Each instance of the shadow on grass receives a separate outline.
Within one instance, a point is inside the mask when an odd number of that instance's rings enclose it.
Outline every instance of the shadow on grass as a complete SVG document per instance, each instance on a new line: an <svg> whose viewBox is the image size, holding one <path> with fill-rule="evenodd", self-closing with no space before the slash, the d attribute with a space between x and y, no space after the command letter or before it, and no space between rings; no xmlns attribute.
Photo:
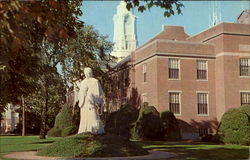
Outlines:
<svg viewBox="0 0 250 160"><path fill-rule="evenodd" d="M42 142L38 142L30 143L31 144L47 144L55 142L56 141L40 141Z"/></svg>
<svg viewBox="0 0 250 160"><path fill-rule="evenodd" d="M175 153L179 156L172 158L169 159L171 160L186 159L199 160L215 160L213 159L220 160L247 160L249 157L249 148L245 146L231 145L227 145L205 144L201 142L164 142L160 141L162 142L136 142L145 148L149 150L155 150Z"/></svg>

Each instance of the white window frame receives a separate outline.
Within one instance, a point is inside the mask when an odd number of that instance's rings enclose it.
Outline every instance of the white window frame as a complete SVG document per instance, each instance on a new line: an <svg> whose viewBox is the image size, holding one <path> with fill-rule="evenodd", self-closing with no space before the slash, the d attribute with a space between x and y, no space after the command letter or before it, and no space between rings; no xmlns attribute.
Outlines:
<svg viewBox="0 0 250 160"><path fill-rule="evenodd" d="M243 58L239 58L239 76L242 78L250 78L250 74L249 72L249 75L241 75L241 59L248 59L248 63L249 63L248 65L250 66L250 62L250 58L246 57L241 57ZM249 71L250 72L250 68Z"/></svg>
<svg viewBox="0 0 250 160"><path fill-rule="evenodd" d="M242 103L241 100L242 102L241 97L241 93L250 93L250 90L240 90L240 96L239 94L240 100L240 105L241 107Z"/></svg>
<svg viewBox="0 0 250 160"><path fill-rule="evenodd" d="M145 102L149 102L148 101L147 93L143 93L142 92L141 97L142 104ZM145 99L144 100L144 98L145 98ZM146 101L145 100L146 98Z"/></svg>
<svg viewBox="0 0 250 160"><path fill-rule="evenodd" d="M210 111L209 102L209 91L196 91L196 112L198 116L209 116L210 112L208 111ZM207 114L198 114L198 93L203 93L207 94Z"/></svg>
<svg viewBox="0 0 250 160"><path fill-rule="evenodd" d="M178 114L176 114L174 113L175 116L181 116L182 112L182 106L181 108L182 104L181 99L182 95L182 91L180 90L168 90L168 104L169 108L168 108L170 112L170 104L169 106L170 102L170 93L179 93L179 102L180 100L179 105L180 103L179 109L180 113Z"/></svg>
<svg viewBox="0 0 250 160"><path fill-rule="evenodd" d="M180 58L174 58L170 57L169 59L168 57L168 80L181 80L181 72L180 65L181 61ZM169 71L171 68L170 67L170 63L171 59L174 59L178 61L178 78L170 78L170 74Z"/></svg>
<svg viewBox="0 0 250 160"><path fill-rule="evenodd" d="M208 60L202 59L197 59L196 62L196 80L199 81L208 81ZM206 79L198 79L198 61L205 61L206 63Z"/></svg>

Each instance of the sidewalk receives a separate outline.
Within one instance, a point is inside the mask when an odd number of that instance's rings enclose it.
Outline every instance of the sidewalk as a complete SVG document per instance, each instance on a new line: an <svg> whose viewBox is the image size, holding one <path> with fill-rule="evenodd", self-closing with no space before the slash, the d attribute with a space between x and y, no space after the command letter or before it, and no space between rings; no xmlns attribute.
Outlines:
<svg viewBox="0 0 250 160"><path fill-rule="evenodd" d="M156 160L165 159L176 156L176 154L171 153L167 152L157 151L150 151L150 154L148 155L142 156L124 157L108 157L102 158L104 157L96 158L69 158L51 157L46 157L38 156L34 155L37 153L34 151L29 151L27 152L14 152L6 155L3 157L8 158L22 160Z"/></svg>

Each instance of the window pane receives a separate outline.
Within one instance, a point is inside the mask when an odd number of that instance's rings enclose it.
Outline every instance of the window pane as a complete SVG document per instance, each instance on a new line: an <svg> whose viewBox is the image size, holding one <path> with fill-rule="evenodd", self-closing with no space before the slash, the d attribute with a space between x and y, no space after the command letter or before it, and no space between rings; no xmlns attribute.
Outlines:
<svg viewBox="0 0 250 160"><path fill-rule="evenodd" d="M198 93L197 96L198 114L208 114L208 94L206 93Z"/></svg>
<svg viewBox="0 0 250 160"><path fill-rule="evenodd" d="M174 113L175 114L180 114L180 96L179 98L180 94L181 93L169 93L169 107L170 111Z"/></svg>
<svg viewBox="0 0 250 160"><path fill-rule="evenodd" d="M203 60L198 60L197 63L197 79L207 79L207 61Z"/></svg>
<svg viewBox="0 0 250 160"><path fill-rule="evenodd" d="M240 59L240 76L250 76L250 59L246 58L242 59Z"/></svg>
<svg viewBox="0 0 250 160"><path fill-rule="evenodd" d="M177 59L169 59L169 78L178 79L179 77L179 60Z"/></svg>
<svg viewBox="0 0 250 160"><path fill-rule="evenodd" d="M245 105L246 104L250 105L250 92L242 92L241 95L241 105Z"/></svg>
<svg viewBox="0 0 250 160"><path fill-rule="evenodd" d="M146 64L144 64L143 67L143 73L146 73Z"/></svg>
<svg viewBox="0 0 250 160"><path fill-rule="evenodd" d="M147 81L146 72L146 64L144 64L143 67L143 82L146 82Z"/></svg>

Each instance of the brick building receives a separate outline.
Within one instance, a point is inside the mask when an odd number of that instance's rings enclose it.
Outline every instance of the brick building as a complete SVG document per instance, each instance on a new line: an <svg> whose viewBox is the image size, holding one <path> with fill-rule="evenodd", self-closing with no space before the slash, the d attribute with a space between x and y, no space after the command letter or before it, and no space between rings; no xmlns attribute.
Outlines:
<svg viewBox="0 0 250 160"><path fill-rule="evenodd" d="M151 105L155 106L159 112L168 110L173 111L180 124L183 139L189 139L196 138L204 134L215 133L218 123L224 112L230 108L239 107L243 104L250 104L250 25L241 23L238 19L238 23L221 23L193 36L186 35L183 27L177 26L164 26L163 31L145 44L133 51L130 56L118 63L111 73L114 77L113 90L108 94L110 106L120 107L117 104L127 103L131 103L139 107L140 103L147 102Z"/></svg>

